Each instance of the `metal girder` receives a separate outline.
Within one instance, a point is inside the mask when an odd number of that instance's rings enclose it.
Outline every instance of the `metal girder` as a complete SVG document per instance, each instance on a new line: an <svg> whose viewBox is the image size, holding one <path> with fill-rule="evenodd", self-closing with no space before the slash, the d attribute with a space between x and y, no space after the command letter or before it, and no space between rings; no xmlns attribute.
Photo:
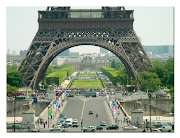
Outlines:
<svg viewBox="0 0 180 138"><path fill-rule="evenodd" d="M51 62L58 54L67 49L75 46L84 45L92 45L102 47L110 51L116 55L122 62L124 64L130 78L135 79L138 72L141 72L149 69L148 65L149 66L153 67L151 62L139 40L133 28L133 23L134 19L116 19L114 18L97 20L97 19L69 19L60 19L56 20L52 19L47 19L39 20L39 28L19 67L18 66L18 71L22 73L24 77L23 83L26 87L30 87L35 90L38 84L42 79L46 72L47 68Z"/></svg>

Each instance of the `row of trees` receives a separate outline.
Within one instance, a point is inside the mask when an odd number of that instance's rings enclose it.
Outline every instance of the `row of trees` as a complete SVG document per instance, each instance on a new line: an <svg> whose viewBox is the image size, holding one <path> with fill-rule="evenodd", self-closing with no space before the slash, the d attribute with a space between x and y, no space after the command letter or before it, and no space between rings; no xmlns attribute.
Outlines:
<svg viewBox="0 0 180 138"><path fill-rule="evenodd" d="M22 74L17 71L17 67L19 66L15 65L12 66L8 65L7 65L7 94L10 93L14 93L18 92L18 88L22 87L22 81L23 79Z"/></svg>
<svg viewBox="0 0 180 138"><path fill-rule="evenodd" d="M130 83L133 84L139 84L138 86L140 90L145 91L149 90L149 91L153 92L157 90L159 87L160 86L164 86L170 89L172 94L173 92L174 94L174 58L170 58L164 63L158 60L152 62L154 66L150 71L141 72L136 76L137 78L137 80L133 80L129 81L129 78L125 68L122 62L116 62L113 58L113 60L111 63L110 67L115 69L120 71L119 72L117 79L117 82L121 82L119 83L124 84Z"/></svg>

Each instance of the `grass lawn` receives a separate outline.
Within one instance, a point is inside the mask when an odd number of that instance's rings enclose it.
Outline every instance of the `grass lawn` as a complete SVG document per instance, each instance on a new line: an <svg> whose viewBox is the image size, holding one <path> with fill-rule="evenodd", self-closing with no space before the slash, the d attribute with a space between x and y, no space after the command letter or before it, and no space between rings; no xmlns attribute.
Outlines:
<svg viewBox="0 0 180 138"><path fill-rule="evenodd" d="M73 85L72 83L71 88L104 88L100 80L74 80Z"/></svg>

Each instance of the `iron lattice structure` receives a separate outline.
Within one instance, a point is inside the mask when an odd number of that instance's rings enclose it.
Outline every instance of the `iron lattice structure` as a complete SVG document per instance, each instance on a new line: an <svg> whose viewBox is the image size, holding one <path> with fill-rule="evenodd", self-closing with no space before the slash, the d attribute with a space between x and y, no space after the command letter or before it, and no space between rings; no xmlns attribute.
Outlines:
<svg viewBox="0 0 180 138"><path fill-rule="evenodd" d="M135 79L138 72L149 70L153 66L144 49L135 32L133 28L133 24L134 20L133 15L133 10L127 10L123 7L102 7L102 9L70 9L70 7L47 7L46 11L38 11L38 16L39 28L25 55L18 68L18 71L22 73L23 77L23 85L30 88L35 89L40 81L45 77L46 70L51 62L57 55L65 50L75 46L84 45L92 45L102 47L110 51L116 55L120 59L124 65L130 78Z"/></svg>

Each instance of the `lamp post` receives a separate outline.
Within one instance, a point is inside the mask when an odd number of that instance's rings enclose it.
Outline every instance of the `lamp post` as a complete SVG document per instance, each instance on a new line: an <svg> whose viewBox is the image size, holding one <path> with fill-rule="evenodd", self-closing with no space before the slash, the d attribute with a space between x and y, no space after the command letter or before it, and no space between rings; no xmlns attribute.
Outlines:
<svg viewBox="0 0 180 138"><path fill-rule="evenodd" d="M14 98L14 133L15 131L15 110L16 100Z"/></svg>
<svg viewBox="0 0 180 138"><path fill-rule="evenodd" d="M148 96L149 96L149 100L150 110L150 132L152 132L151 121L151 103L152 93L149 93Z"/></svg>
<svg viewBox="0 0 180 138"><path fill-rule="evenodd" d="M48 105L48 129L49 127L49 111L50 105Z"/></svg>
<svg viewBox="0 0 180 138"><path fill-rule="evenodd" d="M137 116L137 128L138 126L138 122L139 118Z"/></svg>

